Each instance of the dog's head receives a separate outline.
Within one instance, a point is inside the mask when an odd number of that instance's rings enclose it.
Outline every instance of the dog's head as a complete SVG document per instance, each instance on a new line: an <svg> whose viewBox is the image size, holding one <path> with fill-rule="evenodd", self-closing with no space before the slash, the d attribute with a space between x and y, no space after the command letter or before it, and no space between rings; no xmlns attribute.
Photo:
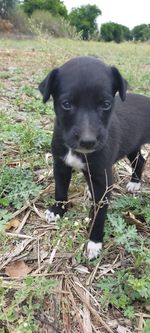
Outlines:
<svg viewBox="0 0 150 333"><path fill-rule="evenodd" d="M67 62L59 68L55 69L44 79L39 86L39 89L43 96L43 103L47 102L51 94L54 102L54 107L58 124L62 133L64 142L67 146L78 152L87 153L101 149L106 141L107 137L108 128L111 121L111 117L113 110L114 99L116 92L119 92L120 98L125 101L127 84L117 69L106 65L98 59L93 57L77 57Z"/></svg>

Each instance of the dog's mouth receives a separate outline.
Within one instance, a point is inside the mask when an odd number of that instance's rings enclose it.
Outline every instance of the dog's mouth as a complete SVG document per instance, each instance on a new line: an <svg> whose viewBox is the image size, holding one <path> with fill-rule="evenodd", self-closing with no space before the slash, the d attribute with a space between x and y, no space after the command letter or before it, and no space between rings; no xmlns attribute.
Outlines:
<svg viewBox="0 0 150 333"><path fill-rule="evenodd" d="M82 154L89 154L94 152L97 150L94 146L94 148L86 148L78 147L74 145L71 145L65 144L68 149L70 149L75 152Z"/></svg>
<svg viewBox="0 0 150 333"><path fill-rule="evenodd" d="M96 149L88 149L82 148L78 148L74 150L76 151L76 152L84 154L87 154L95 152Z"/></svg>
<svg viewBox="0 0 150 333"><path fill-rule="evenodd" d="M95 140L77 140L79 141L72 140L67 138L67 140L64 140L65 145L70 149L71 149L75 152L82 154L90 154L100 150L103 148L105 142L104 138L103 140L93 139Z"/></svg>

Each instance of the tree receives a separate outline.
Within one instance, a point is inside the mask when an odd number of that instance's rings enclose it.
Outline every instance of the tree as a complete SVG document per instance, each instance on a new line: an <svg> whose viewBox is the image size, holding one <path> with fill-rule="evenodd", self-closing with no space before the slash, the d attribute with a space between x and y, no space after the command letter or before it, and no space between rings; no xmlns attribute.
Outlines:
<svg viewBox="0 0 150 333"><path fill-rule="evenodd" d="M126 39L128 41L132 39L132 35L130 29L127 27L123 25L121 25L123 33L123 37L125 41Z"/></svg>
<svg viewBox="0 0 150 333"><path fill-rule="evenodd" d="M111 22L107 23L102 24L101 29L101 37L104 41L108 42L110 41L114 41L118 43L122 42L124 40L130 40L131 38L131 34L129 28L120 24L115 23Z"/></svg>
<svg viewBox="0 0 150 333"><path fill-rule="evenodd" d="M84 6L80 6L82 7L72 9L72 10L69 15L69 18L71 25L75 26L77 30L77 32L82 32L82 38L86 40L87 40L91 37L94 32L98 31L97 26L96 20L99 15L101 15L101 10L95 5L88 5Z"/></svg>
<svg viewBox="0 0 150 333"><path fill-rule="evenodd" d="M123 31L121 27L121 25L114 23L113 33L114 39L115 42L118 43L122 42L123 40Z"/></svg>
<svg viewBox="0 0 150 333"><path fill-rule="evenodd" d="M65 6L61 0L24 0L23 4L22 6L25 12L29 15L30 15L36 10L44 10L48 11L53 14L52 15L56 16L59 15L65 17L63 18L67 18L68 15L67 10Z"/></svg>
<svg viewBox="0 0 150 333"><path fill-rule="evenodd" d="M142 25L135 26L132 31L132 35L134 40L138 41L138 40L142 41L149 40L150 38L150 24L140 24Z"/></svg>
<svg viewBox="0 0 150 333"><path fill-rule="evenodd" d="M113 41L114 37L113 36L113 26L111 22L107 23L105 23L101 25L101 31L100 29L101 34L101 38L105 41L108 42Z"/></svg>
<svg viewBox="0 0 150 333"><path fill-rule="evenodd" d="M0 18L4 19L8 17L8 14L9 10L13 8L14 6L15 8L15 6L18 1L16 0L0 0Z"/></svg>

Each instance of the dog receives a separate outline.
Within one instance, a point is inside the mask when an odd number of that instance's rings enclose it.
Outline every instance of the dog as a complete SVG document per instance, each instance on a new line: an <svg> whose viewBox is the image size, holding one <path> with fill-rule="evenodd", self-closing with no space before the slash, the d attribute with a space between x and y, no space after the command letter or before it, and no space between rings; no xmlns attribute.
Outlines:
<svg viewBox="0 0 150 333"><path fill-rule="evenodd" d="M150 98L137 94L127 93L127 82L122 76L116 67L107 65L97 58L85 56L73 58L60 67L53 69L43 81L39 84L39 89L43 97L43 102L46 103L52 94L56 117L52 142L52 152L54 164L55 192L55 197L56 203L46 211L46 220L50 222L62 216L67 211L68 191L72 173L72 168L76 168L82 170L88 184L94 204L90 215L92 219L92 226L90 235L86 250L86 255L90 260L96 258L99 254L102 247L105 220L112 186L112 167L115 162L127 156L132 166L132 176L130 181L127 186L128 192L136 192L140 187L140 181L145 160L141 154L140 149L143 144L150 143Z"/></svg>

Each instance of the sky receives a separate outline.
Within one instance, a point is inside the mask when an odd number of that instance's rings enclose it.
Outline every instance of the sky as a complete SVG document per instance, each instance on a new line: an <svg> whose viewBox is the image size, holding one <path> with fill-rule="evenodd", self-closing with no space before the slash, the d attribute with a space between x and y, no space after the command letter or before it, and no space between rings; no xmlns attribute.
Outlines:
<svg viewBox="0 0 150 333"><path fill-rule="evenodd" d="M113 22L125 25L131 29L135 26L144 23L148 24L149 22L150 24L150 0L123 0L125 1L119 0L85 0L63 0L64 3L68 10L69 11L74 7L79 7L82 5L91 4L91 5L95 4L99 7L102 12L102 14L98 19L98 25L101 25L103 23L109 22Z"/></svg>

